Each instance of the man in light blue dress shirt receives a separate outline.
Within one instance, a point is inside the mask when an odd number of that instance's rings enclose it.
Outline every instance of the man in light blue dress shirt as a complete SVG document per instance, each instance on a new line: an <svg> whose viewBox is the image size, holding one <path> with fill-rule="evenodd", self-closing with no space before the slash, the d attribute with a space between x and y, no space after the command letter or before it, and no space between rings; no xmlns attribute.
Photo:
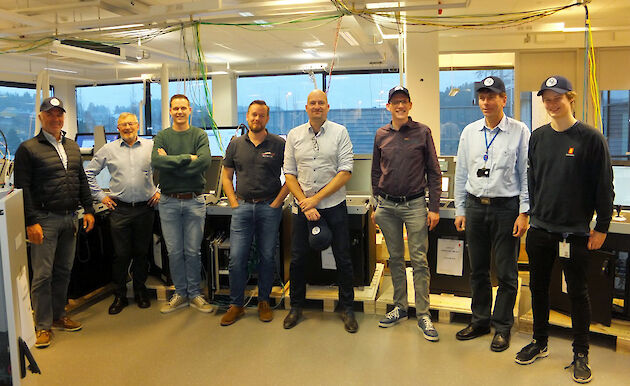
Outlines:
<svg viewBox="0 0 630 386"><path fill-rule="evenodd" d="M345 127L326 119L329 108L326 94L320 90L314 90L308 95L306 109L310 121L294 128L289 132L285 146L284 169L287 184L296 201L293 208L293 221L290 274L291 309L283 324L285 330L294 327L300 319L306 295L306 283L305 272L308 255L312 247L309 243L309 223L315 236L321 224L313 225L314 221L323 220L332 233L331 245L337 269L339 290L339 303L343 310L342 317L346 331L353 333L358 330L358 325L352 309L354 297L353 280L353 269L350 251L345 185L350 178L353 168L353 151L349 135Z"/></svg>
<svg viewBox="0 0 630 386"><path fill-rule="evenodd" d="M477 83L475 88L483 118L466 126L462 132L458 149L455 178L455 202L456 214L455 225L458 231L465 231L471 267L472 308L472 319L470 324L455 335L458 340L469 340L489 333L491 325L496 329L491 345L491 350L498 352L506 350L509 346L511 328L514 322L513 313L517 292L519 239L528 228L529 198L527 184L527 157L530 132L525 124L506 116L503 111L507 101L504 82L498 77L490 76ZM492 289L489 275L491 260L495 263L499 285L495 305L492 312Z"/></svg>
<svg viewBox="0 0 630 386"><path fill-rule="evenodd" d="M110 210L110 226L115 254L112 272L113 280L116 286L114 300L109 309L109 314L117 314L128 305L127 294L127 274L130 263L133 259L132 274L135 301L140 308L148 308L150 304L145 284L148 273L148 262L147 257L151 241L154 218L154 207L159 201L160 193L154 184L151 163L152 140L137 137L139 126L137 117L130 113L122 113L119 117L117 126L121 138L107 144L96 153L85 170L93 198L105 204ZM106 167L111 175L108 193L104 192L96 181L96 176Z"/></svg>

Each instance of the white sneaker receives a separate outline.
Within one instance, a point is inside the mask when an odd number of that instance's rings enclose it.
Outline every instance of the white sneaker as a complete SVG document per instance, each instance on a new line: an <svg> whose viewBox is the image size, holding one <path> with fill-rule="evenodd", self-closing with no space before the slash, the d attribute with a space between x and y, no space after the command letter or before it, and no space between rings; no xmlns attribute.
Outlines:
<svg viewBox="0 0 630 386"><path fill-rule="evenodd" d="M196 295L190 302L190 306L202 312L206 313L210 313L214 311L214 307L206 301L204 297L201 295Z"/></svg>
<svg viewBox="0 0 630 386"><path fill-rule="evenodd" d="M187 307L189 304L187 298L183 297L175 292L172 296L168 302L163 305L160 309L160 313L169 313L174 311L180 308Z"/></svg>

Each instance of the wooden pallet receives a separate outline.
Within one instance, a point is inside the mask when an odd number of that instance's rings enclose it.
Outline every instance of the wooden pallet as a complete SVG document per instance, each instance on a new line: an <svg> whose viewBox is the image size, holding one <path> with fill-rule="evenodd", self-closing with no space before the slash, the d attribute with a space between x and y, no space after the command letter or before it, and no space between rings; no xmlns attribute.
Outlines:
<svg viewBox="0 0 630 386"><path fill-rule="evenodd" d="M616 339L616 351L621 352L630 352L630 321L628 321L613 319L610 327L597 323L591 323L589 331L610 336L617 338ZM571 317L557 311L550 310L549 321L551 325L567 328L572 328ZM530 334L533 332L533 314L531 310L519 318L519 331Z"/></svg>
<svg viewBox="0 0 630 386"><path fill-rule="evenodd" d="M365 314L375 314L375 302L383 276L384 264L377 262L373 278L369 286L359 287L354 287L354 299L355 303L361 303ZM323 308L324 312L334 312L338 299L338 286L321 286L307 285L306 296L306 300L321 300L323 303ZM286 286L285 308L290 308L290 299L289 282Z"/></svg>
<svg viewBox="0 0 630 386"><path fill-rule="evenodd" d="M281 302L285 295L285 291L288 291L288 287L286 284L284 287L280 286L273 286L270 295L270 299L275 299L276 303ZM258 297L258 286L247 286L244 293L244 296L246 299L250 297ZM230 295L230 289L220 289L215 291L215 295L219 295L228 296Z"/></svg>
<svg viewBox="0 0 630 386"><path fill-rule="evenodd" d="M471 298L456 296L452 294L430 294L430 309L437 310L439 321L450 323L454 314L471 314ZM393 295L394 290L391 282L391 278L387 277L384 291L379 297L376 302L376 313L382 315L386 314L389 308L394 306ZM407 270L407 282L408 302L410 308L415 308L415 293L413 285L413 270L410 266ZM515 320L518 320L522 280L519 276L518 280L517 295L514 308L514 312ZM493 305L495 300L498 287L493 287Z"/></svg>

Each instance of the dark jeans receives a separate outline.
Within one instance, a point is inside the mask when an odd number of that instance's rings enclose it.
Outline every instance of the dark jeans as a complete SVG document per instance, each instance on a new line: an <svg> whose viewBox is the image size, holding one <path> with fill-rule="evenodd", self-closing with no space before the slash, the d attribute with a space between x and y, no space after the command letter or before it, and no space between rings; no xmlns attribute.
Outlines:
<svg viewBox="0 0 630 386"><path fill-rule="evenodd" d="M470 198L466 199L466 238L471 266L472 312L472 324L483 327L494 326L497 332L509 332L514 322L513 311L517 295L518 275L517 259L519 244L519 239L512 236L514 223L519 213L519 201L518 196L496 204L484 205ZM491 257L493 250L496 270L499 284L494 308L492 311L492 288L490 278Z"/></svg>
<svg viewBox="0 0 630 386"><path fill-rule="evenodd" d="M230 300L231 304L241 307L244 305L244 292L249 278L248 265L252 243L255 239L259 258L258 271L258 301L269 301L276 266L275 261L279 225L282 217L282 208L274 208L269 205L274 199L253 203L249 203L238 199L239 206L232 210L230 230L230 257L229 268Z"/></svg>
<svg viewBox="0 0 630 386"><path fill-rule="evenodd" d="M40 218L40 223L44 236L42 244L31 244L31 262L33 273L31 288L32 303L35 316L36 330L51 329L53 320L61 319L66 315L65 310L69 282L75 256L76 238L78 226L77 218L72 215L59 215L49 212Z"/></svg>
<svg viewBox="0 0 630 386"><path fill-rule="evenodd" d="M145 284L148 273L148 262L147 258L152 236L154 217L154 208L145 205L132 207L119 202L118 206L110 213L110 228L115 255L113 260L112 271L113 282L116 286L115 295L126 297L127 289L127 281L129 265L133 258L132 270L133 286L135 294L146 290Z"/></svg>
<svg viewBox="0 0 630 386"><path fill-rule="evenodd" d="M337 279L339 287L339 303L346 310L352 310L354 298L353 279L353 269L350 251L347 207L345 201L333 207L324 209L317 209L321 216L327 223L332 233L332 249L337 269ZM304 306L306 291L305 267L307 260L313 253L308 241L308 222L304 214L298 209L298 214L293 214L292 247L292 256L290 266L290 295L291 307L300 308Z"/></svg>
<svg viewBox="0 0 630 386"><path fill-rule="evenodd" d="M559 254L559 242L563 239L560 234L551 233L535 228L530 228L526 241L526 249L529 257L530 277L530 288L532 296L532 306L534 319L533 332L533 338L544 344L548 342L549 316L549 288L554 261ZM588 354L589 344L589 332L591 316L590 303L587 284L587 277L588 261L590 253L587 248L588 236L571 236L566 239L570 246L570 259L558 257L562 266L566 281L571 304L572 331L574 336L573 347L574 353L581 353Z"/></svg>

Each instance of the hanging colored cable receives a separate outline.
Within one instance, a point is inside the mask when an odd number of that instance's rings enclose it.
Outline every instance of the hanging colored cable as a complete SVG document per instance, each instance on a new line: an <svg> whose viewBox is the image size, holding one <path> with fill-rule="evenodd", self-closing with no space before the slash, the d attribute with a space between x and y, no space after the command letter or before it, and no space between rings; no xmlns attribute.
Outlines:
<svg viewBox="0 0 630 386"><path fill-rule="evenodd" d="M584 70L588 72L584 78L588 78L588 87L590 94L593 110L595 127L601 131L603 131L603 127L601 109L599 90L597 79L596 64L594 46L591 25L587 4L584 5L585 11L585 22L587 38L587 43L585 49L588 54L588 67Z"/></svg>
<svg viewBox="0 0 630 386"><path fill-rule="evenodd" d="M338 20L336 30L333 47L333 54L327 80L325 93L328 94L330 87L332 79L332 74L335 62L340 32L342 18L341 16Z"/></svg>

